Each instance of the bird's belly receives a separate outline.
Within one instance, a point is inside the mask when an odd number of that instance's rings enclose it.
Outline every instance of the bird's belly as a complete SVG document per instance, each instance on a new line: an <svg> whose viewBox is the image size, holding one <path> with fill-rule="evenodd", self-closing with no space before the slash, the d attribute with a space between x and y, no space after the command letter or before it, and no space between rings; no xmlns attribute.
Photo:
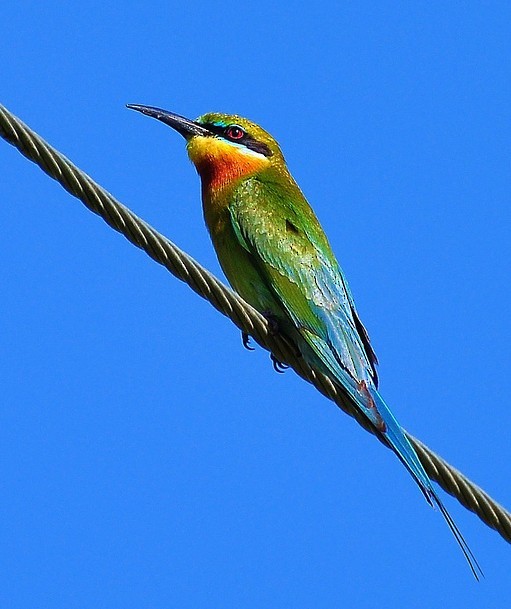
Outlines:
<svg viewBox="0 0 511 609"><path fill-rule="evenodd" d="M249 253L240 244L229 222L216 224L215 231L211 231L211 236L217 256L223 271L233 289L245 300L255 308L262 313L270 312L277 317L284 317L284 312L267 286L265 281Z"/></svg>
<svg viewBox="0 0 511 609"><path fill-rule="evenodd" d="M221 246L216 249L219 261L224 272L229 282L235 291L245 300L255 308L261 312L266 312L270 311L277 315L280 309L275 299L267 287L258 270L254 265L249 255L244 248L236 244L234 247L226 244L224 247Z"/></svg>

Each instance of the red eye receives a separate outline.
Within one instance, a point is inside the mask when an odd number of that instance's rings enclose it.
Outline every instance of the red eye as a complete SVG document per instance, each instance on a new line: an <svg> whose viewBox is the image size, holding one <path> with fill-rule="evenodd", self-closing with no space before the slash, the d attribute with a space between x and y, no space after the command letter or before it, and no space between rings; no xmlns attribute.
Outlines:
<svg viewBox="0 0 511 609"><path fill-rule="evenodd" d="M240 127L235 125L227 128L226 133L226 135L229 139L234 140L239 140L243 138L245 134L244 130Z"/></svg>

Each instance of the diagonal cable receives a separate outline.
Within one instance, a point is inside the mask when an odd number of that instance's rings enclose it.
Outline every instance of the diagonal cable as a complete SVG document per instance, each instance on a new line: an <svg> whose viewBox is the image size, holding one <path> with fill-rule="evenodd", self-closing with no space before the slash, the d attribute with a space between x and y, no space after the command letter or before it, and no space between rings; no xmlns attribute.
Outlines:
<svg viewBox="0 0 511 609"><path fill-rule="evenodd" d="M302 358L297 356L297 349L285 337L272 334L264 317L186 253L134 214L0 104L0 136L14 146L26 157L41 167L48 175L56 180L71 194L83 202L91 211L100 216L113 228L163 266L226 316L241 330L252 336L260 346L274 354L279 361L286 362L301 376L348 414L370 433L374 432L365 418L353 406L350 400L341 387L319 371L309 366ZM465 507L475 513L485 524L499 532L504 539L511 543L511 514L481 489L419 440L407 433L428 475Z"/></svg>

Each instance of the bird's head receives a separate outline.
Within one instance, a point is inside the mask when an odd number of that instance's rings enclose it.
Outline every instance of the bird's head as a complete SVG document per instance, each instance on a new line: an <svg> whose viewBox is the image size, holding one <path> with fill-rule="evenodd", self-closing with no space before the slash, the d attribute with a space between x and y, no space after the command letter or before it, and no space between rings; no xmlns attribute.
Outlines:
<svg viewBox="0 0 511 609"><path fill-rule="evenodd" d="M196 167L205 188L213 190L218 190L238 180L255 174L271 167L286 172L284 159L278 143L271 135L255 123L239 116L217 113L204 114L194 121L170 112L154 107L130 104L128 107L155 118L175 129L186 139L188 155Z"/></svg>

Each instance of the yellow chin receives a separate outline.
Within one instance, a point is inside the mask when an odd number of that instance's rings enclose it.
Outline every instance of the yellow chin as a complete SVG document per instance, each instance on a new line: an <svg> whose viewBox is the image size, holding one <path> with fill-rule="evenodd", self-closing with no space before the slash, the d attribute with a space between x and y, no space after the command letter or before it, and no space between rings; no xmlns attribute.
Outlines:
<svg viewBox="0 0 511 609"><path fill-rule="evenodd" d="M229 184L233 181L253 174L268 166L269 162L268 158L261 154L246 148L232 144L225 140L215 137L194 136L187 142L187 150L189 157L196 167L204 183L214 189Z"/></svg>

